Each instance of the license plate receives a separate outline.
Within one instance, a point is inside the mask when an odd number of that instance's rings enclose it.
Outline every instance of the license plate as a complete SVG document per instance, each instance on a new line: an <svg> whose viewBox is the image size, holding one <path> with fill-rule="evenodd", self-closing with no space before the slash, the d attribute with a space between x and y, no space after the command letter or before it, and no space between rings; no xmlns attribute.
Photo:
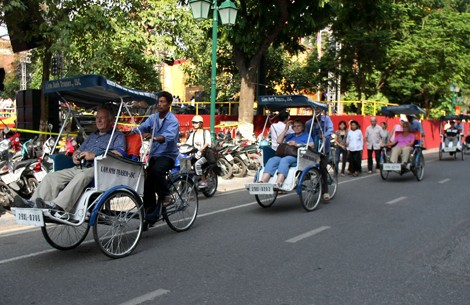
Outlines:
<svg viewBox="0 0 470 305"><path fill-rule="evenodd" d="M249 184L249 193L253 195L268 194L272 194L274 193L273 184L265 183L255 183L253 184Z"/></svg>
<svg viewBox="0 0 470 305"><path fill-rule="evenodd" d="M383 170L388 171L400 171L401 169L401 164L397 163L384 163L383 166Z"/></svg>
<svg viewBox="0 0 470 305"><path fill-rule="evenodd" d="M34 175L35 177L39 182L43 180L44 176L45 177L47 173L45 171L41 171L39 172L35 172Z"/></svg>
<svg viewBox="0 0 470 305"><path fill-rule="evenodd" d="M12 182L16 181L18 179L19 175L12 173L8 173L6 174L1 176L1 178L5 184L10 184Z"/></svg>
<svg viewBox="0 0 470 305"><path fill-rule="evenodd" d="M36 226L40 226L40 227L44 226L44 221L43 214L42 210L37 209L21 208L17 208L16 207L15 212L16 223L21 225Z"/></svg>
<svg viewBox="0 0 470 305"><path fill-rule="evenodd" d="M242 154L240 155L241 159L246 160L247 160L247 156L244 154Z"/></svg>
<svg viewBox="0 0 470 305"><path fill-rule="evenodd" d="M230 162L234 160L233 158L230 154L226 154L228 155L225 155L225 158L228 159L226 160Z"/></svg>

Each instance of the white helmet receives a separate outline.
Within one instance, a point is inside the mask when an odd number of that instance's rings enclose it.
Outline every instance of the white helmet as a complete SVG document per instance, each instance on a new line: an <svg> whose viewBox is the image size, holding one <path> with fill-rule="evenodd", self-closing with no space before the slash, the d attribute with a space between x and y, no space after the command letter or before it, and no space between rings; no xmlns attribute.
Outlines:
<svg viewBox="0 0 470 305"><path fill-rule="evenodd" d="M192 118L192 122L196 122L203 123L203 118L201 116L197 115Z"/></svg>

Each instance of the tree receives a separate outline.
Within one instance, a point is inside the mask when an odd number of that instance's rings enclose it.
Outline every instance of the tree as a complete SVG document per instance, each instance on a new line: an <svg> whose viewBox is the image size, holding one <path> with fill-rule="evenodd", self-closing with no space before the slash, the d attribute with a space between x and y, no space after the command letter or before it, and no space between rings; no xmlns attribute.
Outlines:
<svg viewBox="0 0 470 305"><path fill-rule="evenodd" d="M444 9L431 9L422 19L410 24L408 28L409 32L400 40L395 40L389 52L389 61L385 91L389 96L398 100L417 103L429 110L433 108L438 109L450 110L450 97L449 86L453 81L464 89L468 90L468 76L470 72L470 47L469 43L470 33L470 14Z"/></svg>

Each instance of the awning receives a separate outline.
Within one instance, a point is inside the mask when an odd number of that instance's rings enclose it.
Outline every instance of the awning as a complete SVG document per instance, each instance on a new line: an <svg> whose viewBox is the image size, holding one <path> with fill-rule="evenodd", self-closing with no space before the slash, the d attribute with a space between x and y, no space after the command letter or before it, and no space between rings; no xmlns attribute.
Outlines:
<svg viewBox="0 0 470 305"><path fill-rule="evenodd" d="M148 104L151 105L156 103L158 99L158 93L151 93L124 87L113 82L100 75L91 75L78 76L49 81L43 83L43 90L44 94L57 94L70 102L73 102L80 105L96 105L111 102L121 101L121 99L136 101L144 101Z"/></svg>

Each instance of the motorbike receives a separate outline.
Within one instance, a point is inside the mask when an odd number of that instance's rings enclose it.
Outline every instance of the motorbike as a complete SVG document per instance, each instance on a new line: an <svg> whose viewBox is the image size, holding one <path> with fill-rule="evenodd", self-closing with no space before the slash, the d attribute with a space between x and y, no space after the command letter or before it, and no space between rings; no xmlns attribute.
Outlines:
<svg viewBox="0 0 470 305"><path fill-rule="evenodd" d="M202 166L203 175L206 177L207 185L206 187L199 187L198 183L202 177L196 175L193 166L196 160L194 156L198 149L188 144L184 144L180 146L180 153L175 161L175 165L170 174L175 174L181 171L189 172L190 176L197 187L198 191L203 193L207 197L212 197L216 193L218 185L218 179L219 169L217 163L213 163L207 162Z"/></svg>
<svg viewBox="0 0 470 305"><path fill-rule="evenodd" d="M11 156L9 152L5 154L8 170L9 171L0 176L1 184L0 191L9 191L4 187L6 186L11 189L24 198L30 198L39 183L38 178L42 181L43 174L36 174L35 170L37 161L35 158L34 147L35 138L27 141L22 145L21 156L19 159L17 152Z"/></svg>

